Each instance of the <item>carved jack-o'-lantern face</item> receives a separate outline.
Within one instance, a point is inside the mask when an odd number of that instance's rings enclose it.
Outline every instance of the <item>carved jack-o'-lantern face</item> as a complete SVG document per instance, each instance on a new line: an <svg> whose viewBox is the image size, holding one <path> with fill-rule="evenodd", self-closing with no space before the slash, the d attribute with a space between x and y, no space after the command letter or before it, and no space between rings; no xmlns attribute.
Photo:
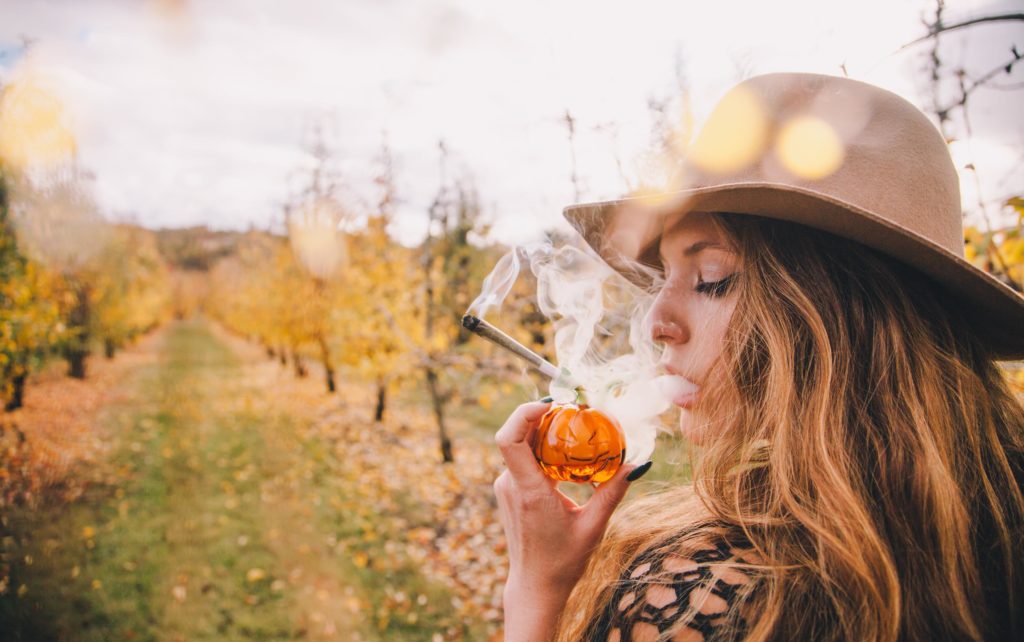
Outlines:
<svg viewBox="0 0 1024 642"><path fill-rule="evenodd" d="M615 419L584 404L562 404L552 406L542 419L533 441L533 452L544 473L549 477L558 481L585 482L601 483L613 477L625 459L625 438L623 430Z"/></svg>

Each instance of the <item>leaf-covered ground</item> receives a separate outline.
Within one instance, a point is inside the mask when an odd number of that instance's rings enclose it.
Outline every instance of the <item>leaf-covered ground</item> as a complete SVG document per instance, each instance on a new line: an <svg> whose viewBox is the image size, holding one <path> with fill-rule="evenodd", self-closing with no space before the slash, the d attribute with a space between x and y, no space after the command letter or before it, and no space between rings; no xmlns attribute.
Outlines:
<svg viewBox="0 0 1024 642"><path fill-rule="evenodd" d="M412 404L391 409L383 424L372 423L372 389L343 383L337 395L325 396L315 375L300 381L260 351L199 321L174 324L119 358L120 367L103 364L76 394L68 395L65 381L53 381L50 395L33 400L17 419L26 444L40 444L35 452L22 448L26 467L44 451L54 470L28 493L12 490L3 507L3 582L0 597L0 637L18 640L479 640L499 635L500 593L505 565L501 529L495 518L491 484L501 465L492 443L467 432L456 441L457 464L439 465L433 422L425 407ZM59 438L62 422L78 422Z"/></svg>

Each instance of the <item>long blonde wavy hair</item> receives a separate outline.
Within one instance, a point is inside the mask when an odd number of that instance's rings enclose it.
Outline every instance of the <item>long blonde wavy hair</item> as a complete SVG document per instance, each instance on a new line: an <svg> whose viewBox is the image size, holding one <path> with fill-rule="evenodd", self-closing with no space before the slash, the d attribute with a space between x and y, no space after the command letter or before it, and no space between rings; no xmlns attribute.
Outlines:
<svg viewBox="0 0 1024 642"><path fill-rule="evenodd" d="M695 459L693 485L678 485L630 502L618 511L570 599L559 625L558 641L577 641L607 606L612 586L640 551L678 532L700 533L702 524L725 524L751 542L761 562L746 611L745 639L888 640L992 639L1024 636L1021 610L1024 575L1024 498L1021 491L1024 454L1024 409L963 306L920 272L851 241L795 224L742 215L718 214L714 217L744 259L737 300L718 367L697 410L711 436Z"/></svg>

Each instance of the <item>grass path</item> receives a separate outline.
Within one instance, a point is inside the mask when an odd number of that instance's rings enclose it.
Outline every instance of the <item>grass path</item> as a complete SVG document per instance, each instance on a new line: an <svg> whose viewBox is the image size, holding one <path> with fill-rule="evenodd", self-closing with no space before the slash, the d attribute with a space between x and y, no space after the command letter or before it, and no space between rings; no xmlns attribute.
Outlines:
<svg viewBox="0 0 1024 642"><path fill-rule="evenodd" d="M376 579L360 573L337 540L347 517L329 509L322 494L324 476L339 466L327 448L306 438L315 408L304 413L274 392L266 367L198 321L171 325L159 347L159 360L139 373L128 399L109 408L103 423L114 445L112 457L86 473L93 481L80 501L12 512L7 530L18 535L6 545L14 583L0 601L0 638L16 640L201 640L384 639L433 640L438 630L453 631L443 612L426 610L397 631L371 607L379 598ZM425 603L444 603L444 592L420 578L405 578Z"/></svg>

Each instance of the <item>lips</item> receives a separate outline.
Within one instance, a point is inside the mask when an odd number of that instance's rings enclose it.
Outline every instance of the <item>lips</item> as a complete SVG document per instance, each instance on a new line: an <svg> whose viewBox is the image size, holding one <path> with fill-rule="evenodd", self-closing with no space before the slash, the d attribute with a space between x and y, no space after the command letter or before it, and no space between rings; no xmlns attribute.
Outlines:
<svg viewBox="0 0 1024 642"><path fill-rule="evenodd" d="M700 391L700 386L682 376L673 374L666 374L655 379L655 384L663 396L679 407L688 409L692 407L698 398Z"/></svg>

